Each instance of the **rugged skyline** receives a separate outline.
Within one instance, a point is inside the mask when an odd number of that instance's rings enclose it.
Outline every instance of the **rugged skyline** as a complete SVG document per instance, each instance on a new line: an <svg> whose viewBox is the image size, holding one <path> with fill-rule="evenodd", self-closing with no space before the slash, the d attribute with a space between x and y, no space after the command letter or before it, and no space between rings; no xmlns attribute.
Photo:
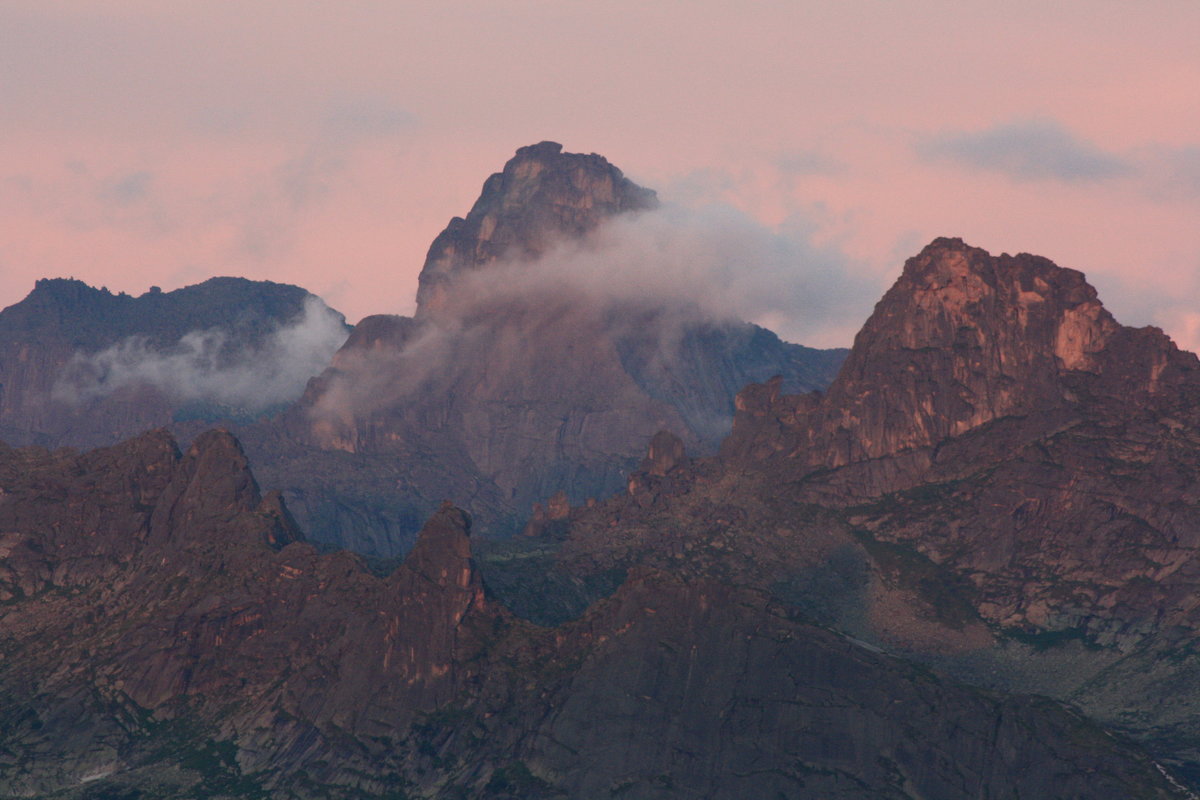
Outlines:
<svg viewBox="0 0 1200 800"><path fill-rule="evenodd" d="M1194 224L1200 194L1200 68L1193 42L1200 12L1192 3L1011 5L993 9L914 1L883 10L875 4L582 4L458 2L418 8L263 2L246 9L191 3L120 2L39 4L17 0L0 9L6 40L0 101L0 307L16 303L40 277L69 276L137 295L155 284L169 290L222 274L303 285L355 320L372 313L411 313L424 250L448 218L478 194L479 180L519 146L545 139L614 159L638 184L654 186L672 214L664 223L676 253L727 247L755 253L744 268L774 288L754 304L755 320L804 345L846 346L903 259L937 236L960 236L993 252L1036 252L1087 272L1105 302L1128 324L1161 324L1182 346L1197 348L1200 248Z"/></svg>
<svg viewBox="0 0 1200 800"><path fill-rule="evenodd" d="M993 256L958 239L937 239L910 260L858 336L843 369L825 393L783 395L777 378L740 392L733 432L715 458L695 458L667 431L656 435L623 492L579 507L552 501L521 536L489 543L472 536L469 516L447 502L431 517L401 565L370 568L350 552L319 554L296 527L278 493L260 491L246 453L227 431L202 433L183 453L165 430L85 453L0 447L0 651L0 793L16 796L262 798L540 798L931 797L1189 798L1196 783L1197 482L1200 361L1151 329L1120 326L1081 275L1037 256Z"/></svg>
<svg viewBox="0 0 1200 800"><path fill-rule="evenodd" d="M493 536L523 525L533 506L559 494L576 503L616 492L657 430L669 430L695 452L714 452L733 420L735 396L745 385L779 375L790 392L827 387L847 351L785 343L769 330L745 322L732 282L753 286L731 270L725 287L687 279L692 261L656 259L652 240L662 229L646 221L656 199L601 156L564 153L556 142L526 146L486 181L483 193L464 218L454 217L434 243L421 278L422 294L417 316L372 315L349 332L341 315L299 287L222 277L182 290L129 297L68 280L41 280L28 298L0 314L0 435L10 445L100 447L164 425L186 441L204 429L223 424L241 438L260 478L281 491L311 540L388 557L406 552L426 518L449 496L474 516L476 531Z"/></svg>

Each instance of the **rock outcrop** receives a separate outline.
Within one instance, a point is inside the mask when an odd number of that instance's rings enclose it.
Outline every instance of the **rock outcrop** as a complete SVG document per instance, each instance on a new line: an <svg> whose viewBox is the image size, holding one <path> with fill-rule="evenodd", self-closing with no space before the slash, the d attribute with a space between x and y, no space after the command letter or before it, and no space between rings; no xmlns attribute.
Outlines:
<svg viewBox="0 0 1200 800"><path fill-rule="evenodd" d="M1120 329L1079 272L1057 267L1046 259L1028 255L993 257L956 239L938 239L906 263L902 276L882 299L860 333L842 371L822 399L785 399L782 424L799 438L794 442L767 432L773 444L832 468L930 447L1004 417L1056 414L1072 403L1071 375L1099 373L1104 370L1104 350ZM762 400L769 406L779 398L763 397L761 388L745 396L741 427L725 446L728 453L754 448L753 420L763 415ZM1160 347L1143 381L1146 392L1154 390L1167 353Z"/></svg>
<svg viewBox="0 0 1200 800"><path fill-rule="evenodd" d="M788 397L770 385L751 388L739 400L744 410L722 452L731 462L769 461L805 484L802 495L843 506L867 504L854 519L874 536L913 544L936 560L973 574L985 618L1005 627L1089 628L1109 644L1122 625L1168 624L1173 602L1129 588L1129 580L1140 575L1171 595L1178 571L1194 560L1200 511L1192 477L1200 467L1200 450L1188 432L1200 423L1190 399L1200 394L1200 362L1155 329L1127 329L1113 321L1081 274L1030 255L992 257L957 240L937 240L911 261L858 337L841 373L824 396ZM885 509L883 499L911 489L920 500L905 500L903 515ZM1062 581L1083 582L1089 590L1062 597Z"/></svg>
<svg viewBox="0 0 1200 800"><path fill-rule="evenodd" d="M468 516L446 504L430 519L403 565L380 578L349 554L319 555L296 535L278 499L261 498L236 441L221 431L200 436L184 455L162 432L90 454L3 449L0 454L5 599L0 610L0 795L67 797L592 797L799 796L964 798L1005 795L1110 798L1183 798L1145 754L1049 701L984 693L947 682L849 639L808 624L764 592L644 569L576 622L550 630L524 624L486 597L472 556Z"/></svg>

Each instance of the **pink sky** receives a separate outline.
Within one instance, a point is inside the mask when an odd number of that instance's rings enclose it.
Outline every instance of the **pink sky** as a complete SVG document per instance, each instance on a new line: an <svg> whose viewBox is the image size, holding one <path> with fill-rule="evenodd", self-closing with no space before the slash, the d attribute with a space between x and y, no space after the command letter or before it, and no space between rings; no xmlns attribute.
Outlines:
<svg viewBox="0 0 1200 800"><path fill-rule="evenodd" d="M757 314L790 338L818 345L846 344L907 257L937 235L956 235L995 252L1035 252L1086 272L1119 320L1163 326L1184 347L1200 348L1200 5L1194 2L824 3L776 2L365 2L31 2L8 0L0 15L0 307L21 300L38 277L68 276L138 295L153 284L169 290L220 274L302 284L354 319L373 312L409 313L425 248L450 217L467 212L481 185L520 146L551 138L574 152L599 152L684 213L740 215L739 226L799 254L790 274L778 273L780 301ZM833 313L818 321L802 310L826 297Z"/></svg>

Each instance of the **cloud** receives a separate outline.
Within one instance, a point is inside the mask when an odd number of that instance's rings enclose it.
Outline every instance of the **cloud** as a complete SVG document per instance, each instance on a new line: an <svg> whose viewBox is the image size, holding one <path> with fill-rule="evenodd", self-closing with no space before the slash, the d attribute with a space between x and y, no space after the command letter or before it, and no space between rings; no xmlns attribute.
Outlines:
<svg viewBox="0 0 1200 800"><path fill-rule="evenodd" d="M670 178L662 185L660 193L690 207L729 204L744 210L767 207L795 209L798 188L815 178L825 179L844 176L851 170L848 164L818 149L791 149L772 153L764 158L752 159L736 169L707 166ZM768 212L767 217L778 218L778 214Z"/></svg>
<svg viewBox="0 0 1200 800"><path fill-rule="evenodd" d="M53 399L78 406L126 388L144 385L153 387L178 404L197 402L218 404L245 413L257 413L299 397L310 377L320 373L347 337L343 318L314 296L307 299L302 315L293 323L279 327L256 344L248 343L222 328L191 331L170 347L153 347L145 336L133 336L94 354L77 353L65 368L53 391Z"/></svg>
<svg viewBox="0 0 1200 800"><path fill-rule="evenodd" d="M925 138L917 144L917 154L927 161L946 161L973 168L1001 173L1017 180L1053 180L1071 183L1085 183L1120 177L1134 171L1134 166L1130 161L1101 149L1091 143L1079 138L1053 120L1028 120L1000 124L980 131L943 133Z"/></svg>
<svg viewBox="0 0 1200 800"><path fill-rule="evenodd" d="M535 260L503 260L457 276L447 289L443 306L418 322L396 322L405 330L402 344L391 347L361 347L341 351L312 415L315 423L350 427L354 418L387 408L404 407L409 397L451 396L529 373L537 359L561 357L558 340L595 342L631 351L645 375L657 375L666 383L693 368L695 335L710 326L751 321L769 328L786 340L817 346L847 346L882 290L876 279L838 249L813 244L811 227L798 218L777 230L767 228L732 208L716 206L697 211L667 205L653 211L617 216L583 239L562 241ZM728 419L710 420L709 428L723 429ZM704 420L691 420L702 430Z"/></svg>
<svg viewBox="0 0 1200 800"><path fill-rule="evenodd" d="M1162 202L1194 201L1200 198L1200 145L1178 147L1151 145L1138 152L1148 179L1146 193L1151 199Z"/></svg>
<svg viewBox="0 0 1200 800"><path fill-rule="evenodd" d="M828 176L843 173L846 169L846 165L840 161L824 153L810 150L784 152L775 158L775 165L782 174L791 177L818 175Z"/></svg>
<svg viewBox="0 0 1200 800"><path fill-rule="evenodd" d="M289 250L306 214L326 203L333 194L349 180L355 155L369 144L390 141L410 131L417 123L417 117L406 110L381 98L339 97L330 101L317 123L317 130L306 146L298 153L276 165L255 193L238 222L239 234L236 244L239 254L260 260L285 254Z"/></svg>
<svg viewBox="0 0 1200 800"><path fill-rule="evenodd" d="M575 297L584 306L666 307L685 310L711 320L747 320L770 328L787 340L820 346L847 345L884 288L866 269L835 247L815 244L812 225L797 215L775 230L728 206L711 206L698 210L666 205L658 210L615 218L580 242L565 241L533 263L514 262L494 264L461 278L452 291L463 315L479 304L502 303L529 296Z"/></svg>
<svg viewBox="0 0 1200 800"><path fill-rule="evenodd" d="M419 122L416 115L384 98L360 96L339 97L331 102L322 122L327 131L333 135L359 137L393 136L405 132Z"/></svg>
<svg viewBox="0 0 1200 800"><path fill-rule="evenodd" d="M153 176L149 171L139 170L107 181L102 184L98 192L98 198L103 201L111 202L120 205L127 205L147 198L150 192Z"/></svg>

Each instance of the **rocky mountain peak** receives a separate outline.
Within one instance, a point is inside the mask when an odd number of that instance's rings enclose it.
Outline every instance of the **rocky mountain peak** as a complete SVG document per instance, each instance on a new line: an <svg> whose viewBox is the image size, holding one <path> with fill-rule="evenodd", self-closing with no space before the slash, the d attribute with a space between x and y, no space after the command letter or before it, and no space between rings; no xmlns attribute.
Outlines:
<svg viewBox="0 0 1200 800"><path fill-rule="evenodd" d="M151 539L191 548L237 548L261 542L277 548L304 539L278 494L274 492L263 498L239 441L226 430L212 430L199 435L183 455L150 520ZM212 531L228 532L222 541L213 540Z"/></svg>
<svg viewBox="0 0 1200 800"><path fill-rule="evenodd" d="M1061 376L1070 371L1098 371L1097 356L1120 327L1102 305L1081 272L1059 267L1045 258L1025 254L993 256L958 239L937 239L908 261L898 282L887 292L858 336L851 354L829 393L828 407L840 409L841 425L858 433L847 459L871 458L937 442L1003 416L1059 406L1067 395Z"/></svg>
<svg viewBox="0 0 1200 800"><path fill-rule="evenodd" d="M907 262L899 280L880 302L858 339L873 343L882 334L901 337L890 346L909 349L974 346L993 351L1001 348L1052 351L1065 370L1087 368L1089 354L1099 350L1118 326L1101 304L1096 292L1079 271L1059 267L1047 259L1027 254L992 256L984 250L967 245L959 239L938 238Z"/></svg>
<svg viewBox="0 0 1200 800"><path fill-rule="evenodd" d="M1029 254L995 256L955 238L938 238L905 263L901 276L880 301L859 334L849 357L824 397L789 397L767 387L750 388L739 399L740 422L725 452L788 452L813 465L836 467L930 447L1004 417L1045 416L1072 406L1080 380L1099 379L1117 369L1110 351L1128 335L1104 307L1082 273ZM1144 371L1128 379L1151 392L1158 373ZM1145 360L1159 363L1167 356L1159 339L1155 356Z"/></svg>
<svg viewBox="0 0 1200 800"><path fill-rule="evenodd" d="M656 194L629 181L621 171L597 154L564 153L559 143L543 142L520 148L500 173L493 174L484 184L481 195L465 218L454 217L432 244L420 277L417 297L418 315L435 311L446 304L448 286L456 276L506 257L535 259L557 240L582 236L608 218L619 213L653 208L657 203Z"/></svg>

